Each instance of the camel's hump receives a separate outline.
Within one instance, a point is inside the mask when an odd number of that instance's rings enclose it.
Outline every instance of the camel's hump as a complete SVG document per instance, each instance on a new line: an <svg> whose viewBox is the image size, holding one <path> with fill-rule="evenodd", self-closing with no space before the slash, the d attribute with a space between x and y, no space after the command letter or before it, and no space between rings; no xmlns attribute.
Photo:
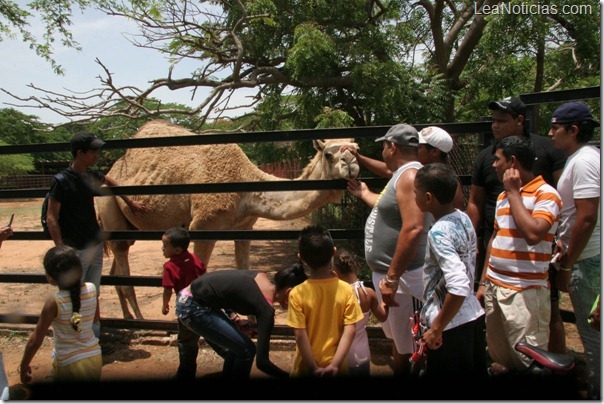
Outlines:
<svg viewBox="0 0 604 404"><path fill-rule="evenodd" d="M133 138L165 137L178 136L191 136L196 134L182 127L163 119L155 119L144 124L132 137Z"/></svg>

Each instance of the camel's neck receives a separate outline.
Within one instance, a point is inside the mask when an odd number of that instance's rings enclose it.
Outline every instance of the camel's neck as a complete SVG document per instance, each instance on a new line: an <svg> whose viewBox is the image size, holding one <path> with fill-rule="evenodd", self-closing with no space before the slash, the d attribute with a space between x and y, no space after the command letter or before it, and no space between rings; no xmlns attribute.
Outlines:
<svg viewBox="0 0 604 404"><path fill-rule="evenodd" d="M253 200L253 203L245 203L246 211L241 213L245 215L257 216L274 220L287 220L302 217L319 208L327 204L339 201L342 196L344 191L338 190L315 190L313 191L289 191L257 193L250 193L248 197L244 197L249 202Z"/></svg>
<svg viewBox="0 0 604 404"><path fill-rule="evenodd" d="M298 191L262 192L250 193L243 197L246 201L245 205L245 212L241 214L257 216L274 220L286 220L302 217L315 210L327 204L339 201L343 194L344 190L313 190L311 191ZM323 174L324 170L320 167L321 163L320 156L316 156L305 169L300 176L293 181L306 180L313 180L326 179Z"/></svg>

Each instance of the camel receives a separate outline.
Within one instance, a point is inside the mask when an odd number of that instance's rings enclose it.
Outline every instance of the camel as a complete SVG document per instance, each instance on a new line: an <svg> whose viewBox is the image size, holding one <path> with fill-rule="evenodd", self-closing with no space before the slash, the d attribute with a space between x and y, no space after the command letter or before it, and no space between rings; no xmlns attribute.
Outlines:
<svg viewBox="0 0 604 404"><path fill-rule="evenodd" d="M241 192L209 194L140 195L134 197L145 204L150 212L134 215L121 198L106 196L96 198L97 214L102 229L106 231L133 230L165 230L178 225L189 230L251 230L259 217L275 220L286 220L299 218L327 204L339 201L345 190L312 190L308 191ZM244 182L285 180L264 172L252 163L237 144L221 144L129 149L124 156L117 160L107 174L121 185L145 185ZM317 153L296 180L349 179L358 177L360 168L355 156L349 151L340 152L340 146L347 145L359 149L353 139L328 139L313 141ZM190 131L164 120L153 120L142 126L133 138L195 135ZM110 275L130 275L128 252L133 241L107 241L107 246L113 256ZM127 307L129 302L137 319L143 319L132 286L116 286L124 318L129 319L134 318ZM236 269L249 269L250 241L235 241ZM192 241L194 254L209 268L210 258L216 241Z"/></svg>

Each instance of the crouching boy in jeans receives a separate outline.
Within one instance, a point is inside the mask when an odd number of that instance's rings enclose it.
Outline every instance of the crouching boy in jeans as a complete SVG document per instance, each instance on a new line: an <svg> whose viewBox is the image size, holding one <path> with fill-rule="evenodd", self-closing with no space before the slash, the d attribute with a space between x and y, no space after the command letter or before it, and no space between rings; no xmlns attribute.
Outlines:
<svg viewBox="0 0 604 404"><path fill-rule="evenodd" d="M433 163L423 167L417 172L414 183L414 190L417 205L422 212L428 212L433 215L435 222L428 234L424 273L424 304L420 315L422 326L428 327L422 338L427 347L426 377L463 375L474 374L478 376L486 376L486 358L484 330L485 320L484 311L474 293L474 281L476 250L477 246L476 235L469 217L464 213L454 208L452 204L457 188L457 176L449 166L439 163Z"/></svg>
<svg viewBox="0 0 604 404"><path fill-rule="evenodd" d="M188 231L180 227L174 227L166 231L162 237L162 250L165 258L170 260L164 264L163 271L162 285L164 289L163 298L162 314L167 315L170 310L169 304L173 289L175 294L189 285L192 281L206 272L206 266L193 254L188 251L190 240ZM179 318L178 323L178 333L177 337L179 356L179 365L176 376L177 380L194 380L196 373L196 361L199 349L199 335L193 332L183 325Z"/></svg>

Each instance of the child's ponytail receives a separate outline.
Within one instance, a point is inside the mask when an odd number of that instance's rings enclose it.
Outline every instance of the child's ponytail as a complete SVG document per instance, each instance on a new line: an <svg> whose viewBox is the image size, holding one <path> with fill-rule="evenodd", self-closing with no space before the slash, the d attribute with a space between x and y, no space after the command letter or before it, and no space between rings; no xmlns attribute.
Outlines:
<svg viewBox="0 0 604 404"><path fill-rule="evenodd" d="M73 329L77 332L81 332L81 316L79 312L81 305L81 298L80 293L81 287L79 283L78 285L74 285L70 290L70 294L72 305L72 315L70 319L71 324Z"/></svg>

